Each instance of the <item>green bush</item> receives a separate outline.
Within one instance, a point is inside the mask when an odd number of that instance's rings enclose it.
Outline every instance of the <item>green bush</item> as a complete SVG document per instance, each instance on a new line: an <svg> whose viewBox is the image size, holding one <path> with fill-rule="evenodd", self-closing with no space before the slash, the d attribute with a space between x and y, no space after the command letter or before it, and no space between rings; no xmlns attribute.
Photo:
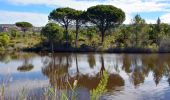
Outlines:
<svg viewBox="0 0 170 100"><path fill-rule="evenodd" d="M10 32L10 36L14 38L18 37L19 36L19 32L15 29L12 29Z"/></svg>
<svg viewBox="0 0 170 100"><path fill-rule="evenodd" d="M3 32L4 33L0 33L0 46L6 47L7 46L8 46L10 39L9 35L7 33Z"/></svg>
<svg viewBox="0 0 170 100"><path fill-rule="evenodd" d="M63 28L58 25L59 24L52 23L48 23L44 28L43 26L42 32L41 30L42 35L46 37L48 40L48 41L52 42L59 41L63 39Z"/></svg>
<svg viewBox="0 0 170 100"><path fill-rule="evenodd" d="M167 36L167 38L161 41L160 43L159 50L162 52L170 52L170 40Z"/></svg>
<svg viewBox="0 0 170 100"><path fill-rule="evenodd" d="M154 44L148 46L149 49L153 51L151 52L155 52L158 51L158 45L156 43L152 43Z"/></svg>

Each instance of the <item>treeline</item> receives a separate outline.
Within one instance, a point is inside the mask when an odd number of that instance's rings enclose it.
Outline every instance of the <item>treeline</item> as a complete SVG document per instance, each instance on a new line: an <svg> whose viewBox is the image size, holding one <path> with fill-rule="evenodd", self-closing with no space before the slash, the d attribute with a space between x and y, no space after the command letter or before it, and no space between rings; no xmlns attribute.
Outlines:
<svg viewBox="0 0 170 100"><path fill-rule="evenodd" d="M170 52L170 25L161 22L160 18L156 19L155 24L147 24L143 18L139 15L137 15L133 18L131 23L127 25L122 24L125 19L125 13L120 9L110 5L98 5L89 8L85 11L76 10L71 8L58 8L52 11L49 15L49 22L46 26L42 28L41 33L35 37L41 38L41 41L35 43L31 46L35 49L30 50L37 50L42 51L40 50L61 51L96 51L119 52ZM25 22L17 22L16 25L22 29L22 34L29 36L27 31L32 27L32 24ZM5 41L2 39L8 39L6 35L1 34L0 38L0 45L5 45L1 41ZM36 38L33 39L36 40ZM11 39L11 34L10 37Z"/></svg>
<svg viewBox="0 0 170 100"><path fill-rule="evenodd" d="M170 50L169 35L170 37L170 26L167 24L163 23L162 24L160 19L158 17L156 24L147 24L144 19L139 16L141 15L136 15L132 20L132 22L128 25L123 25L122 23L124 22L125 18L125 13L120 9L110 5L99 5L88 8L87 11L80 11L70 8L58 8L52 11L49 15L49 21L52 23L48 23L42 30L42 35L44 35L51 45L52 52L53 50L58 45L54 45L56 42L61 44L63 43L67 44L65 48L69 48L69 46L70 46L84 50L87 48L90 49L102 51L110 51L119 50L124 52L125 49L125 51L136 52L140 51L143 52L169 52ZM74 26L74 29L69 27Z"/></svg>
<svg viewBox="0 0 170 100"><path fill-rule="evenodd" d="M144 19L141 18L140 15L136 15L133 19L131 24L130 25L126 25L119 27L118 32L117 31L118 36L116 40L117 44L118 43L117 47L118 46L125 48L129 48L127 47L134 48L142 48L150 50L152 50L152 52L170 52L170 39L169 41L170 33L170 25L163 23L162 24L160 18L157 19L156 24L147 24Z"/></svg>
<svg viewBox="0 0 170 100"><path fill-rule="evenodd" d="M58 25L51 23L47 24L42 30L42 34L47 37L50 43L51 43L51 47L53 50L53 43L55 39L55 38L59 40L60 35L58 34L63 33L61 28L60 27L61 25L64 29L64 32L66 44L66 48L68 48L69 36L69 26L71 25L75 26L75 34L76 32L75 44L76 48L78 46L77 43L79 32L82 26L88 26L97 28L98 33L99 32L102 39L101 38L101 43L103 44L106 31L116 26L122 24L125 19L125 13L120 9L110 5L96 5L98 6L94 6L87 9L87 11L83 11L77 10L70 8L58 8L52 11L49 15L49 20L53 22L55 22L60 25ZM59 35L56 35L57 34Z"/></svg>

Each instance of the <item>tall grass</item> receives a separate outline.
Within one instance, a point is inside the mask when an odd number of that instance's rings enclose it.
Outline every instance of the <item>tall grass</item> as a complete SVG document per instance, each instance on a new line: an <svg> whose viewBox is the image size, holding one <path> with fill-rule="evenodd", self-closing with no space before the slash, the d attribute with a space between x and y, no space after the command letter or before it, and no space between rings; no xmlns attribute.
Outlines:
<svg viewBox="0 0 170 100"><path fill-rule="evenodd" d="M5 95L4 97L5 89L4 83L2 83L0 93L0 99L3 100L4 100L4 99Z"/></svg>
<svg viewBox="0 0 170 100"><path fill-rule="evenodd" d="M24 87L20 92L19 96L19 100L26 100L27 98L27 91Z"/></svg>
<svg viewBox="0 0 170 100"><path fill-rule="evenodd" d="M1 82L0 91L0 100L5 100L5 94L6 90L10 89L9 88L10 82L10 76L8 74L6 78L1 80L2 84Z"/></svg>
<svg viewBox="0 0 170 100"><path fill-rule="evenodd" d="M107 72L105 71L103 71L103 76L102 74L101 79L96 89L91 90L90 93L90 99L93 100L99 100L100 96L107 91L106 87L108 82L109 76Z"/></svg>
<svg viewBox="0 0 170 100"><path fill-rule="evenodd" d="M57 95L57 91L55 88L56 87L47 87L44 92L45 100L70 100L69 98L71 98L71 100L75 100L76 100L76 95L77 97L75 90L77 86L78 80L75 80L72 87L72 85L71 85L69 81L67 81L68 85L71 90L72 94L71 97L68 96L66 91L60 90L58 90L59 91L61 95Z"/></svg>
<svg viewBox="0 0 170 100"><path fill-rule="evenodd" d="M79 100L77 99L78 93L77 95L76 89L78 84L78 80L75 80L73 84L71 84L68 80L67 83L71 91L71 95L69 95L67 90L56 89L55 87L51 86L48 87L44 89L43 94L41 96L43 95L43 100ZM97 88L94 89L90 91L90 99L92 100L96 100L100 99L100 96L107 91L106 87L108 82L109 76L107 72L105 71L104 70L102 76L101 74L101 79L97 87ZM29 95L28 94L28 90L27 92L26 88L23 88L19 93L18 97L16 97L16 100L28 100L28 97L29 99L30 100L36 100L36 97L29 97ZM3 83L5 82L3 82L0 88L0 100L11 100L10 97L11 96L7 94L9 97L7 97L6 98L5 93L8 93L7 89L5 88L7 88L5 84Z"/></svg>

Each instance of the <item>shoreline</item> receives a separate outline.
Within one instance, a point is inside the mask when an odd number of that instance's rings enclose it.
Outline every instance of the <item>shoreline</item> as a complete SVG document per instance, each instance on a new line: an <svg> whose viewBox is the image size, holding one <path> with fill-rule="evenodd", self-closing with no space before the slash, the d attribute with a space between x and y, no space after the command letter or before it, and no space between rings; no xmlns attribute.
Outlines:
<svg viewBox="0 0 170 100"><path fill-rule="evenodd" d="M109 53L122 54L120 53L129 54L157 54L170 53L170 51L166 51L165 49L165 51L161 51L157 50L158 51L153 51L150 49L134 48L124 48L126 49L118 48L108 49L104 50L96 49L76 49L70 48L68 49L55 49L53 52L53 53ZM25 49L24 49L20 51L27 52L38 52L36 53L41 52L45 52L52 53L52 52L52 51L48 49L49 50L42 50L42 49L40 50L31 48L27 49L29 48Z"/></svg>

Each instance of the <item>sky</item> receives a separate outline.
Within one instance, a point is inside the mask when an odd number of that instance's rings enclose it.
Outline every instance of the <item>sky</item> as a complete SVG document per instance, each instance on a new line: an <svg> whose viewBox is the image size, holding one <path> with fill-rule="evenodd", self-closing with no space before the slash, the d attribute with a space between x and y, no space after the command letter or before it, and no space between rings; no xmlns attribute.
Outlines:
<svg viewBox="0 0 170 100"><path fill-rule="evenodd" d="M140 16L145 19L147 23L155 23L159 16L162 22L170 24L170 0L0 0L0 24L14 24L15 22L22 21L27 21L31 23L35 26L43 26L48 23L48 16L51 11L59 7L68 7L73 8L79 10L87 10L88 7L94 6L99 4L108 5L112 5L116 7L121 8L126 14L126 19L123 24L130 24L133 18L136 14L142 15Z"/></svg>

